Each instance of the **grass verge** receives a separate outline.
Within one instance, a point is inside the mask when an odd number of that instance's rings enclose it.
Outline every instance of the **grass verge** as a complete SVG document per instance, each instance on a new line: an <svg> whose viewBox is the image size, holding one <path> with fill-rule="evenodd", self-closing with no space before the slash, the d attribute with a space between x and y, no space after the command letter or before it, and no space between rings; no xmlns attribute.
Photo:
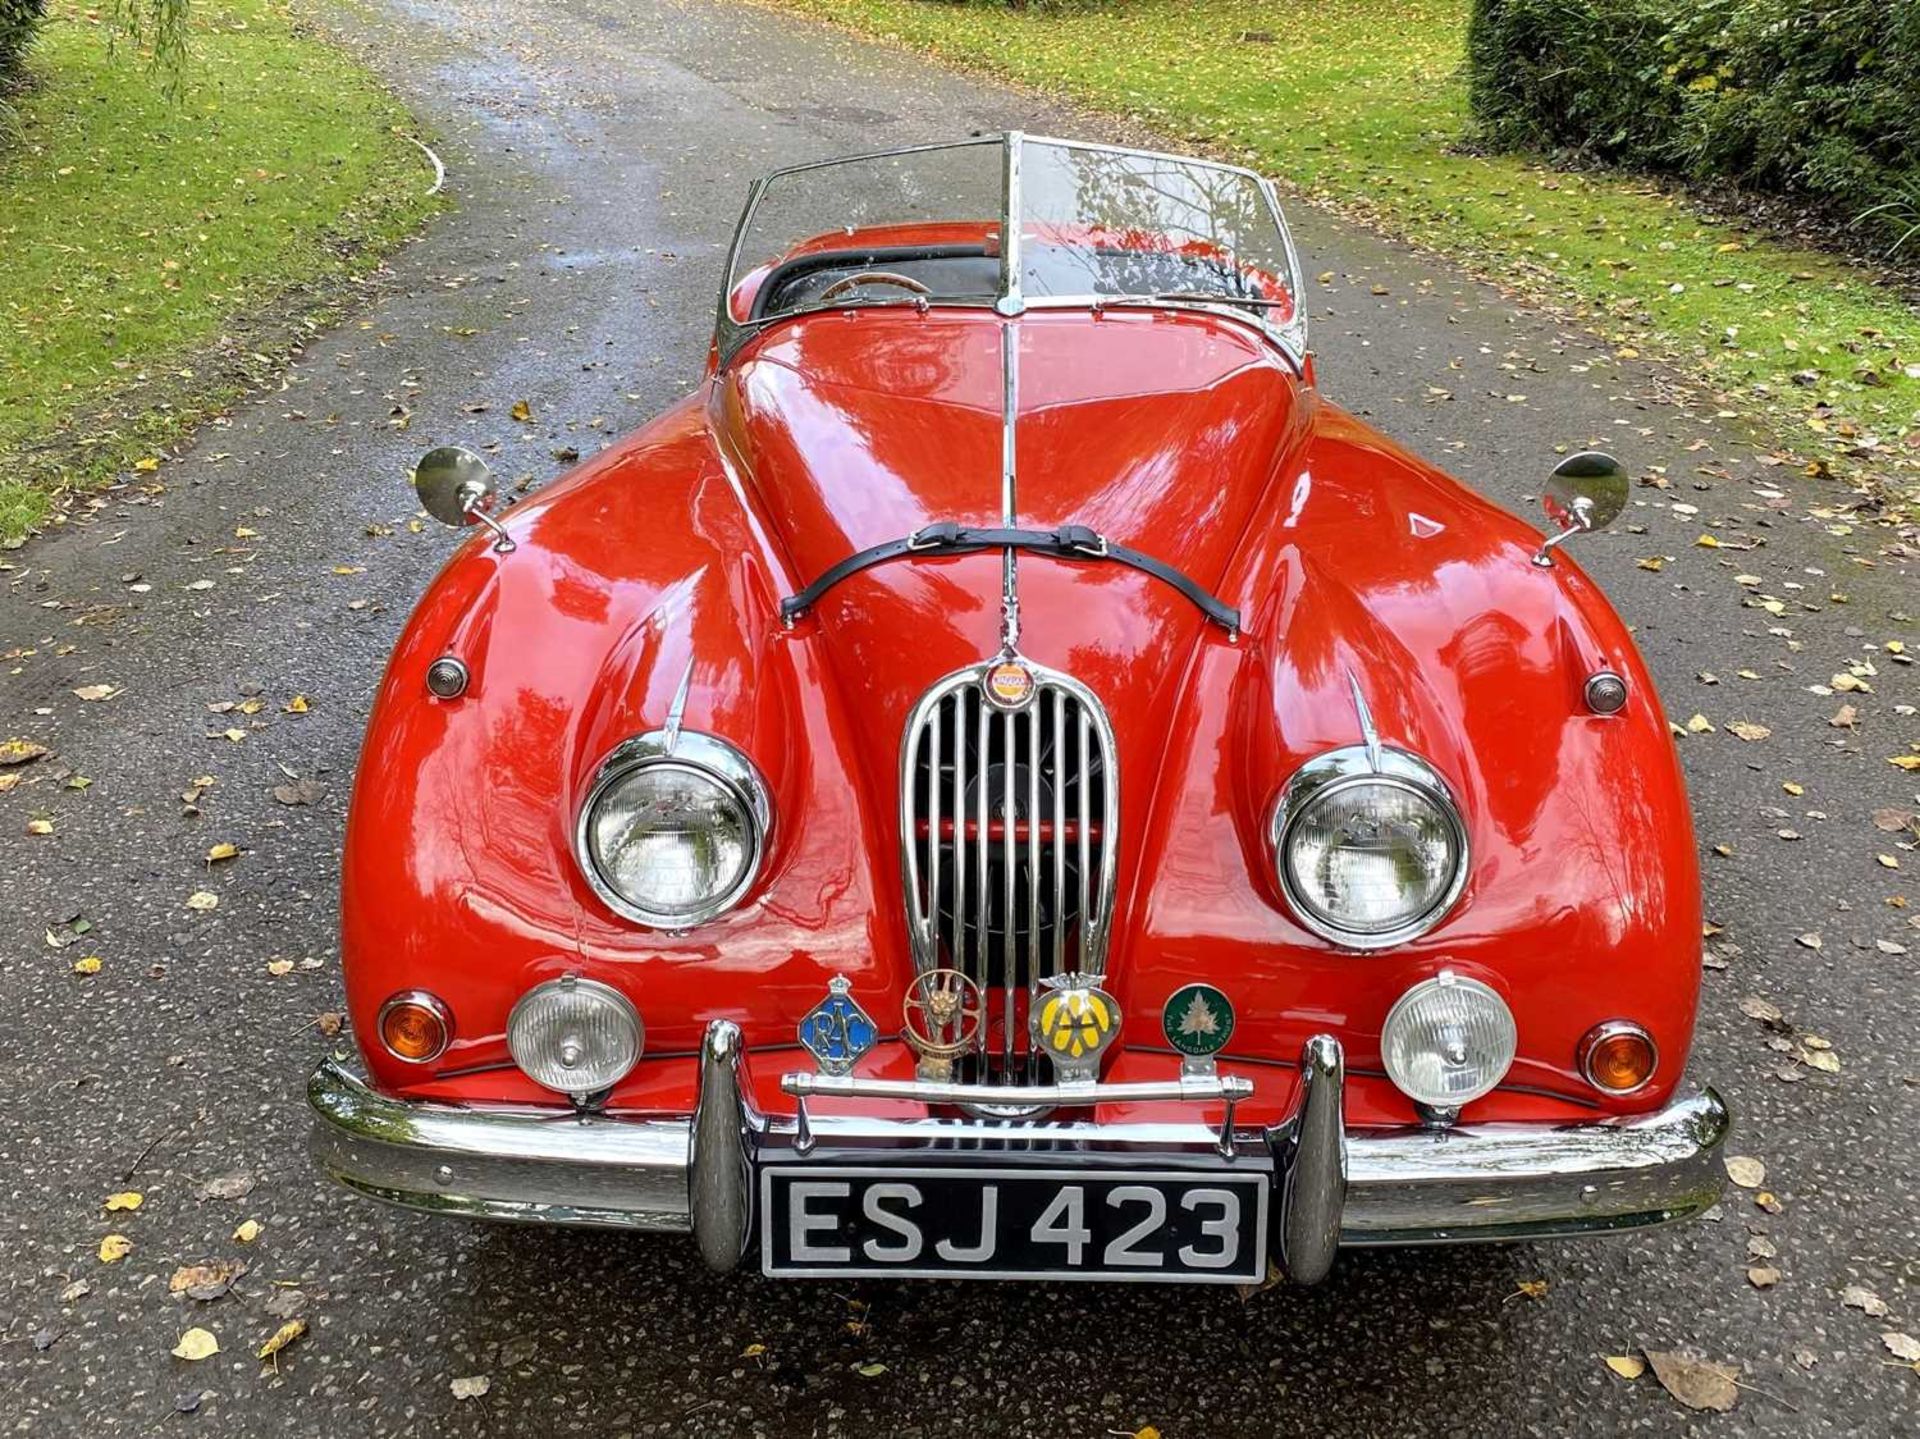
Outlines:
<svg viewBox="0 0 1920 1439"><path fill-rule="evenodd" d="M1466 154L1459 145L1468 123L1463 63L1468 0L1328 0L1282 7L1261 0L1135 0L1046 9L910 0L758 0L885 37L1119 114L1169 136L1214 148L1276 176L1317 200L1459 258L1563 307L1614 343L1623 359L1645 351L1680 360L1704 378L1724 407L1753 420L1783 448L1812 458L1812 473L1842 472L1881 502L1920 511L1920 314L1885 278L1835 255L1795 249L1738 224L1711 220L1685 198L1633 178L1558 171L1521 157Z"/></svg>
<svg viewBox="0 0 1920 1439"><path fill-rule="evenodd" d="M29 60L30 87L12 100L18 132L0 141L0 543L11 543L46 518L59 492L90 487L128 469L152 468L153 452L265 377L430 210L431 169L404 136L413 126L405 109L352 57L315 34L288 5L267 0L196 0L184 94L173 104L124 44L112 54L97 10L58 0Z"/></svg>

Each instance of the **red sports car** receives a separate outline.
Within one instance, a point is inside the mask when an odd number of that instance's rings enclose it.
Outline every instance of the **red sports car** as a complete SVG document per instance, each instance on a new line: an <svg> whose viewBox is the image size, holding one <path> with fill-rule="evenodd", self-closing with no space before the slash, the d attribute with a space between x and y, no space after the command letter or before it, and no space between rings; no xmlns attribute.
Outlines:
<svg viewBox="0 0 1920 1439"><path fill-rule="evenodd" d="M354 792L344 865L343 959L358 1060L329 1058L311 1079L318 1164L361 1194L451 1215L692 1233L707 1263L786 1276L878 1275L1226 1282L1321 1278L1341 1247L1626 1231L1696 1214L1718 1198L1726 1108L1684 1077L1698 993L1702 911L1687 800L1661 708L1624 624L1558 543L1619 513L1627 481L1606 455L1576 454L1547 483L1547 540L1329 403L1316 388L1294 251L1271 186L1242 168L1017 134L795 167L756 183L733 241L706 380L685 402L507 511L471 451L435 450L414 473L426 509L475 530L412 615L378 695Z"/></svg>

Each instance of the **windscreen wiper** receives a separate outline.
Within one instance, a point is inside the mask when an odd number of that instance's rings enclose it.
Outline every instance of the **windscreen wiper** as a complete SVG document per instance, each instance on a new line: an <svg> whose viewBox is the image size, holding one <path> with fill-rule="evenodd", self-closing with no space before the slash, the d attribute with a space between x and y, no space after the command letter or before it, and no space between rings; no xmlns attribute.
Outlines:
<svg viewBox="0 0 1920 1439"><path fill-rule="evenodd" d="M963 526L952 521L929 524L907 537L864 549L835 564L798 593L781 600L781 619L789 624L838 583L870 567L904 557L969 554L992 549L1009 549L1049 555L1066 560L1109 560L1129 566L1168 584L1194 603L1210 620L1236 637L1240 628L1240 611L1224 603L1189 576L1165 562L1113 542L1087 526L1065 525L1053 530Z"/></svg>

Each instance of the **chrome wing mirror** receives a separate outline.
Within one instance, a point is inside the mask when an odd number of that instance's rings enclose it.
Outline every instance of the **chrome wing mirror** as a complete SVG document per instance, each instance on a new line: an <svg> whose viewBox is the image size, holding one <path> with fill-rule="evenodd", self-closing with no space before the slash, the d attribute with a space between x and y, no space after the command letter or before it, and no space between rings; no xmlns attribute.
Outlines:
<svg viewBox="0 0 1920 1439"><path fill-rule="evenodd" d="M488 528L495 537L495 552L511 552L517 545L490 513L497 495L488 464L480 455L462 446L444 446L428 452L417 462L411 480L421 503L432 517L456 529L478 523Z"/></svg>
<svg viewBox="0 0 1920 1439"><path fill-rule="evenodd" d="M1576 534L1606 528L1623 512L1627 501L1629 485L1626 468L1615 458L1602 452L1581 452L1567 458L1553 470L1541 499L1542 506L1555 532L1546 539L1532 560L1536 566L1551 567L1553 550Z"/></svg>

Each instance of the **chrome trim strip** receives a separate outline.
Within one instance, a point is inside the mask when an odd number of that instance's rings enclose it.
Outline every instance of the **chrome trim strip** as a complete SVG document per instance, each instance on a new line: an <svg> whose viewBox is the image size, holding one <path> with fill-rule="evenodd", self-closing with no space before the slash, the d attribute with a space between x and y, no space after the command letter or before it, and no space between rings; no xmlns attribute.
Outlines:
<svg viewBox="0 0 1920 1439"><path fill-rule="evenodd" d="M670 703L661 733L665 751L669 755L673 753L679 741L690 691L691 680L694 668L694 657L690 655L674 695Z"/></svg>
<svg viewBox="0 0 1920 1439"><path fill-rule="evenodd" d="M1351 696L1369 765L1374 774L1382 771L1382 744L1357 676L1350 668L1347 672Z"/></svg>
<svg viewBox="0 0 1920 1439"><path fill-rule="evenodd" d="M1023 1106L1086 1107L1110 1103L1162 1101L1203 1102L1229 1100L1240 1103L1254 1093L1253 1081L1242 1076L1181 1074L1167 1081L1099 1082L1018 1086L878 1078L797 1071L782 1075L781 1091L797 1097L830 1097L905 1100L934 1105L1003 1105L1015 1097Z"/></svg>
<svg viewBox="0 0 1920 1439"><path fill-rule="evenodd" d="M996 312L1008 317L1019 316L1025 308L1021 270L1021 242L1022 187L1021 156L1026 137L1020 131L1009 131L1002 138L1006 154L1004 210L1002 225L1002 293L995 305Z"/></svg>

